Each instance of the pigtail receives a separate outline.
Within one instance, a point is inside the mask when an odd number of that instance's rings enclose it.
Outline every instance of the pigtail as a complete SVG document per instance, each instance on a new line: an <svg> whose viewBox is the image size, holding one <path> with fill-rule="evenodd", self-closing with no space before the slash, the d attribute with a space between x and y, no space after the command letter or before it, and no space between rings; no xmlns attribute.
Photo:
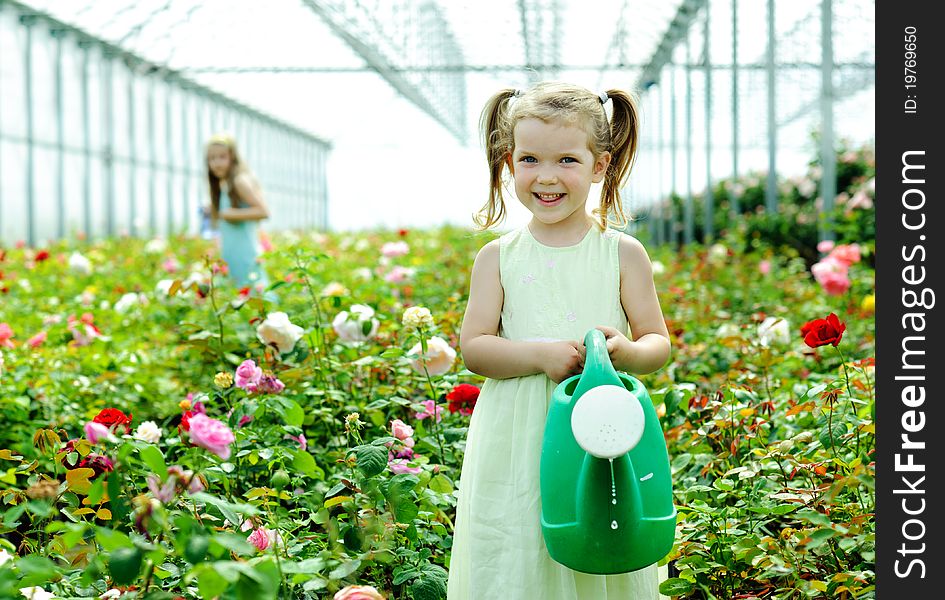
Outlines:
<svg viewBox="0 0 945 600"><path fill-rule="evenodd" d="M508 102L517 92L513 89L503 89L491 97L483 109L480 119L480 124L490 177L488 202L472 217L480 230L485 230L505 219L506 211L502 192L503 186L502 176L511 148L510 132L506 132L503 123L508 107Z"/></svg>
<svg viewBox="0 0 945 600"><path fill-rule="evenodd" d="M601 206L595 213L600 217L602 227L606 227L609 222L618 228L624 228L628 223L622 204L620 188L628 177L633 166L637 149L637 143L639 132L639 116L635 98L623 90L613 89L606 92L612 103L612 115L610 123L611 137L611 161L604 178L601 196ZM608 218L612 213L613 219Z"/></svg>

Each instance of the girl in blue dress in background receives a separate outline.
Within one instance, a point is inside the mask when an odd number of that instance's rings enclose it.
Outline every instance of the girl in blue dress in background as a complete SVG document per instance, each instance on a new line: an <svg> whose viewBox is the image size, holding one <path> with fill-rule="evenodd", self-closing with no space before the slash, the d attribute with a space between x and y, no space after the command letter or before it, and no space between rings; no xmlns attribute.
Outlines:
<svg viewBox="0 0 945 600"><path fill-rule="evenodd" d="M208 141L206 155L211 203L210 208L211 224L219 229L221 257L227 264L229 277L239 287L250 287L260 294L268 285L268 280L258 260L259 250L257 223L270 216L259 183L240 158L234 139L227 135L215 135Z"/></svg>

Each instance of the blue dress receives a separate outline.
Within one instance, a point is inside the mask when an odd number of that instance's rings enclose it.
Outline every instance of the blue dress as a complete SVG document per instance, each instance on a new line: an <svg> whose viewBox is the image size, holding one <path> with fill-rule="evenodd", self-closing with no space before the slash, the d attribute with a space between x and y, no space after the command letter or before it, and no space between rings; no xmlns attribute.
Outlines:
<svg viewBox="0 0 945 600"><path fill-rule="evenodd" d="M218 225L220 235L221 257L227 264L231 280L239 287L251 286L255 288L268 286L268 280L258 260L258 246L257 221L248 221L230 222L220 219ZM220 207L230 206L230 200L227 193L221 189L220 194ZM245 208L246 204L240 203L236 208Z"/></svg>

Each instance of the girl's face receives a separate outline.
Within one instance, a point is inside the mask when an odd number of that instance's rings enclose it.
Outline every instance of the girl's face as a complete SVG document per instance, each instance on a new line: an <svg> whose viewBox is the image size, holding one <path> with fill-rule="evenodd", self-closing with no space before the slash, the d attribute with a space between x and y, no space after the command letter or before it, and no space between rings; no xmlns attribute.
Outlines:
<svg viewBox="0 0 945 600"><path fill-rule="evenodd" d="M612 157L606 152L595 158L588 146L588 136L584 129L558 121L548 122L533 118L519 120L513 131L514 149L510 158L510 166L513 175L516 195L537 220L547 225L570 223L586 219L585 207L591 184L601 182Z"/></svg>
<svg viewBox="0 0 945 600"><path fill-rule="evenodd" d="M217 144L211 144L208 149L207 160L209 169L212 174L219 179L224 179L227 175L232 164L232 157L229 148L223 145Z"/></svg>

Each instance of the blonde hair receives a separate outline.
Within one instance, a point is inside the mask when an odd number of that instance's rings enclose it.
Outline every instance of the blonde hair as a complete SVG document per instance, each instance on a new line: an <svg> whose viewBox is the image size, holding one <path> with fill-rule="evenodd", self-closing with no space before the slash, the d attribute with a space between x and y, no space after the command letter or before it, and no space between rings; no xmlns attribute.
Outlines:
<svg viewBox="0 0 945 600"><path fill-rule="evenodd" d="M480 121L490 175L489 201L473 216L479 230L487 229L504 220L506 211L503 193L503 175L514 147L514 127L521 119L536 118L545 122L558 121L583 128L588 134L588 147L596 159L605 152L611 153L611 161L604 176L599 207L593 211L602 230L611 224L619 228L626 227L628 220L623 209L619 188L630 174L636 153L639 122L636 101L632 95L620 89L606 90L606 96L612 103L612 115L609 121L604 106L605 97L580 86L561 82L540 82L524 92L512 89L503 89L492 96L483 109Z"/></svg>
<svg viewBox="0 0 945 600"><path fill-rule="evenodd" d="M211 136L206 145L205 154L211 202L211 218L215 222L218 216L220 208L221 180L215 176L209 166L209 151L212 146L224 146L230 154L230 167L225 177L231 207L238 206L239 194L234 183L237 176L248 171L239 154L234 137L222 133Z"/></svg>

